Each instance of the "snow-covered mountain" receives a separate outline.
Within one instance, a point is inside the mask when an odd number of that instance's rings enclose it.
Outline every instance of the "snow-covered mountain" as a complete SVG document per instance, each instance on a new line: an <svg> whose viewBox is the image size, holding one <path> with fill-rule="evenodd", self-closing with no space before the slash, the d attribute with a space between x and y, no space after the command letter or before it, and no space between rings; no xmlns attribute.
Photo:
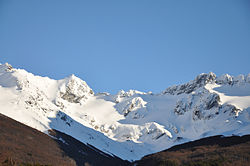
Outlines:
<svg viewBox="0 0 250 166"><path fill-rule="evenodd" d="M61 80L54 80L47 77L36 76L24 70L12 68L8 63L0 65L0 113L12 118L22 123L37 129L45 133L50 129L55 129L70 135L75 138L84 143L88 143L105 152L129 160L135 160L139 159L145 155L163 150L174 145L208 136L217 135L239 135L250 134L250 74L234 77L226 74L218 77L213 73L203 74L198 75L194 80L182 85L174 86L168 88L161 93L157 94L140 92L135 90L131 90L127 92L121 90L115 95L104 93L94 94L93 90L88 86L86 82L73 75Z"/></svg>

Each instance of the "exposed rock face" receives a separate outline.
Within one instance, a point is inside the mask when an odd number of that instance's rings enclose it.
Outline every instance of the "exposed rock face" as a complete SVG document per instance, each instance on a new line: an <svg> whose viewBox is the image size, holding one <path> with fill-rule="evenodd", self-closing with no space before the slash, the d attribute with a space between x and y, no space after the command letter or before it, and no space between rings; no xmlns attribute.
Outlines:
<svg viewBox="0 0 250 166"><path fill-rule="evenodd" d="M69 77L66 83L67 84L63 84L60 89L60 97L65 100L72 103L81 103L85 102L88 98L89 96L93 96L94 94L93 90L88 86L86 82L73 75Z"/></svg>
<svg viewBox="0 0 250 166"><path fill-rule="evenodd" d="M199 88L204 86L209 83L215 83L221 85L231 85L245 83L250 83L250 74L246 75L247 76L242 75L242 74L235 77L225 74L221 76L217 77L216 76L214 73L211 72L207 74L205 73L199 75L193 80L185 84L176 86L176 85L173 86L168 88L161 93L166 94L177 95L184 94L188 94L198 89Z"/></svg>
<svg viewBox="0 0 250 166"><path fill-rule="evenodd" d="M117 95L116 94L114 100L117 104L118 103L124 99L125 98L126 98L136 95L141 95L146 94L146 93L135 90L130 90L126 92L124 90L120 90Z"/></svg>
<svg viewBox="0 0 250 166"><path fill-rule="evenodd" d="M141 108L145 107L146 102L144 101L143 100L141 97L137 97L133 98L133 99L126 102L126 105L122 111L122 112L124 115L125 116L126 116L131 112Z"/></svg>
<svg viewBox="0 0 250 166"><path fill-rule="evenodd" d="M238 113L242 111L241 110L234 106L229 104L224 104L226 105L221 105L219 108L220 112L225 113L229 112L230 117L231 116L235 116L236 117L240 114Z"/></svg>
<svg viewBox="0 0 250 166"><path fill-rule="evenodd" d="M196 80L191 81L188 83L181 85L177 86L173 86L169 88L167 88L164 92L163 90L163 94L167 94L178 95L184 93L188 94L201 87L208 83L212 83L215 80L216 76L214 73L211 72L207 74L204 73L199 75L194 79Z"/></svg>
<svg viewBox="0 0 250 166"><path fill-rule="evenodd" d="M177 115L184 115L186 112L191 111L192 111L193 115L193 120L196 120L204 118L210 118L219 111L219 102L220 100L219 95L218 95L214 93L209 93L199 92L201 93L191 94L187 97L189 98L184 98L178 101L177 102L174 111Z"/></svg>
<svg viewBox="0 0 250 166"><path fill-rule="evenodd" d="M142 98L138 96L134 97L128 97L126 96L122 97L118 96L117 98L116 96L116 101L119 99L119 100L120 101L115 103L117 103L115 107L118 111L119 113L123 115L127 118L134 119L138 119L143 118L147 111L146 106L147 102L145 102Z"/></svg>
<svg viewBox="0 0 250 166"><path fill-rule="evenodd" d="M6 63L2 65L0 63L0 73L2 73L6 71L8 72L12 70L13 69L12 65L11 65L7 63Z"/></svg>
<svg viewBox="0 0 250 166"><path fill-rule="evenodd" d="M238 114L241 110L232 105L228 104L220 104L220 98L218 94L214 93L210 93L205 90L204 90L199 93L191 94L186 98L187 97L180 99L182 100L177 101L174 111L177 115L184 115L186 112L191 111L192 113L193 120L209 119L213 118L220 113L224 113L229 112L229 114L234 116L238 116Z"/></svg>
<svg viewBox="0 0 250 166"><path fill-rule="evenodd" d="M190 109L190 105L185 102L184 102L181 100L176 103L176 108L175 106L174 112L178 115L182 115Z"/></svg>
<svg viewBox="0 0 250 166"><path fill-rule="evenodd" d="M144 126L146 126L144 130L142 130L143 135L151 135L152 139L155 140L159 139L160 138L165 135L166 135L171 138L172 137L171 133L164 129L164 126L162 126L154 122L150 123L148 123Z"/></svg>
<svg viewBox="0 0 250 166"><path fill-rule="evenodd" d="M131 127L126 129L123 127L117 126L113 126L113 128L112 130L117 133L116 138L119 138L119 140L128 141L134 141L139 142L147 140L155 141L160 139L164 137L168 139L171 138L172 138L172 134L163 126L155 122L148 122L150 123L146 123L140 126L129 126ZM135 130L131 130L132 128L137 129ZM122 131L124 132L121 132Z"/></svg>
<svg viewBox="0 0 250 166"><path fill-rule="evenodd" d="M216 79L216 83L219 84L227 84L232 85L233 83L233 77L227 74L225 74L221 76Z"/></svg>
<svg viewBox="0 0 250 166"><path fill-rule="evenodd" d="M6 69L6 71L11 71L13 69L12 65L11 65L7 63L5 63Z"/></svg>
<svg viewBox="0 0 250 166"><path fill-rule="evenodd" d="M219 106L220 98L218 94L213 93L211 94L206 98L205 103L205 109L209 110L210 109L214 107L218 107Z"/></svg>
<svg viewBox="0 0 250 166"><path fill-rule="evenodd" d="M190 110L195 108L197 110L208 110L219 106L219 103L220 99L218 94L213 93L209 94L205 89L204 91L197 93L191 94L186 98L182 98L181 100L177 101L176 105L175 110L174 110L176 114L181 115L182 115L186 112Z"/></svg>
<svg viewBox="0 0 250 166"><path fill-rule="evenodd" d="M56 114L56 118L59 119L59 118L65 122L68 126L71 126L73 122L73 121L69 116L64 113L60 111Z"/></svg>
<svg viewBox="0 0 250 166"><path fill-rule="evenodd" d="M246 75L247 76L241 75L235 77L225 74L217 78L213 72L208 74L202 74L196 77L196 79L186 84L171 87L166 89L163 93L164 94L178 95L183 94L188 94L186 96L176 102L176 106L174 112L178 115L183 115L190 110L192 113L193 120L208 119L213 118L221 112L224 113L229 112L229 116L238 116L241 110L235 106L230 104L220 104L220 96L216 93L210 93L204 86L209 83L213 84L222 85L228 85L232 86L234 85L248 83L250 74Z"/></svg>
<svg viewBox="0 0 250 166"><path fill-rule="evenodd" d="M235 77L233 76L227 75L229 74L225 74L217 78L216 79L216 83L219 84L226 84L231 85L245 83L249 83L250 81L250 74L249 74L245 76L241 74Z"/></svg>

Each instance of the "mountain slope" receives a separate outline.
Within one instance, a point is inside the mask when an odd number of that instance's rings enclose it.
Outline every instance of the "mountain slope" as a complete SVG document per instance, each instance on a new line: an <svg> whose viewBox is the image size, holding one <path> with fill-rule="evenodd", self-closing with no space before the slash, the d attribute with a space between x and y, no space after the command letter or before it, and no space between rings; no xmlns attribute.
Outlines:
<svg viewBox="0 0 250 166"><path fill-rule="evenodd" d="M172 166L185 165L189 166L194 165L226 165L231 166L238 165L245 166L249 165L250 157L250 135L246 135L241 137L239 136L224 137L220 136L214 136L190 142L175 146L161 152L143 157L141 160L134 162L138 166L150 166L167 165Z"/></svg>
<svg viewBox="0 0 250 166"><path fill-rule="evenodd" d="M84 164L93 165L127 165L130 163L109 155L102 152L90 145L86 145L75 139L65 134L55 130L49 130L50 136L49 136L29 127L7 117L0 114L0 165L9 165L32 164L48 165L59 166L65 166L86 165Z"/></svg>
<svg viewBox="0 0 250 166"><path fill-rule="evenodd" d="M123 159L130 160L137 160L145 155L161 151L175 145L209 136L218 135L241 135L250 134L250 74L246 76L242 75L235 77L225 75L218 77L213 73L201 74L191 81L185 84L171 87L158 94L140 92L135 90L131 90L127 92L122 90L114 95L103 93L94 94L93 90L88 86L86 82L73 75L61 80L55 80L45 77L36 76L24 70L12 68L9 64L4 64L0 66L0 113L5 115L34 128L48 134L48 130L54 129L67 134L84 143L92 145L106 153L118 156Z"/></svg>

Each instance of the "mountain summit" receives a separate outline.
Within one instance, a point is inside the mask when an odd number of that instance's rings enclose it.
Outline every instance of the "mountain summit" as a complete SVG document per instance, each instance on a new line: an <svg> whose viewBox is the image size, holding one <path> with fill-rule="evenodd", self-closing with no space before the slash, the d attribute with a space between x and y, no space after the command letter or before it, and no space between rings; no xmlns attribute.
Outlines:
<svg viewBox="0 0 250 166"><path fill-rule="evenodd" d="M73 75L61 80L54 80L47 77L36 76L22 69L16 69L7 63L0 65L0 113L47 134L49 130L54 129L67 134L84 143L92 145L106 153L128 160L136 160L148 154L161 151L175 145L208 136L221 135L239 135L250 134L250 74L246 75L240 75L236 77L227 74L217 77L214 73L202 74L198 75L195 79L185 84L170 87L158 94L140 92L135 90L131 90L127 92L121 90L117 94L113 95L106 93L101 93L95 94L85 81Z"/></svg>

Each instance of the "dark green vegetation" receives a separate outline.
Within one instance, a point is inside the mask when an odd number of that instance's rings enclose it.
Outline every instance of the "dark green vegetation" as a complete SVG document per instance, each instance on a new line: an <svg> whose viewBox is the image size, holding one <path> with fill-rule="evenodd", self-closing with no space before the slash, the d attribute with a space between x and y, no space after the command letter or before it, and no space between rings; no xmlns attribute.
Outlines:
<svg viewBox="0 0 250 166"><path fill-rule="evenodd" d="M86 145L77 140L70 136L55 130L50 131L50 135L54 137L53 138L47 135L27 126L7 117L0 114L0 166L74 166L76 165L83 166L81 165L92 166L106 165L111 166L127 165L131 164L127 161L121 160L120 158L111 156L98 150L90 145Z"/></svg>
<svg viewBox="0 0 250 166"><path fill-rule="evenodd" d="M241 137L237 136L228 137L216 136L205 138L195 141L175 146L167 150L150 155L143 157L140 161L136 161L137 166L177 166L181 165L190 166L233 166L246 166L250 165L250 135L246 135Z"/></svg>

